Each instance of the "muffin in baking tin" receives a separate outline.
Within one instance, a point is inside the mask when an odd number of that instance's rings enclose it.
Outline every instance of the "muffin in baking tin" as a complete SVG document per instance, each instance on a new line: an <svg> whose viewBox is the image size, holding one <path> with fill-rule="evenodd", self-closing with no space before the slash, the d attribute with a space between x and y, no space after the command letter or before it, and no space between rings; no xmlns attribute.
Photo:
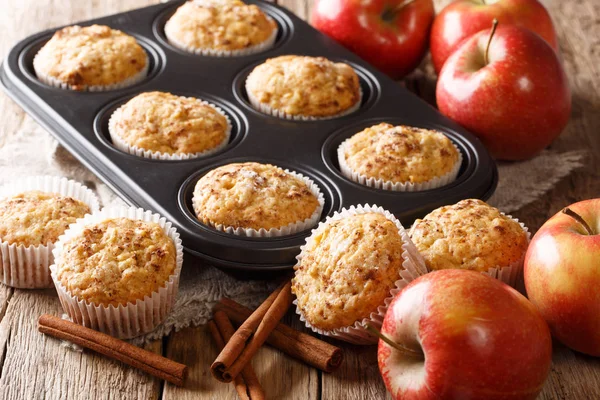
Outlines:
<svg viewBox="0 0 600 400"><path fill-rule="evenodd" d="M293 55L287 55L270 59L254 68L248 77L245 86L249 101L254 108L262 112L282 118L304 120L333 118L348 114L358 109L361 102L362 94L358 76L351 66L345 63L333 62L323 57L313 57Z"/></svg>
<svg viewBox="0 0 600 400"><path fill-rule="evenodd" d="M42 47L33 60L33 67L39 80L52 86L81 91L81 90L98 91L122 88L138 82L146 76L149 68L149 60L145 51L137 42L135 38L122 32L103 25L95 25L83 27L75 25L58 30L48 42Z"/></svg>
<svg viewBox="0 0 600 400"><path fill-rule="evenodd" d="M447 136L438 131L401 125L397 127L387 123L380 123L355 134L340 145L337 152L339 165L343 175L352 180L367 186L388 190L403 191L414 191L430 189L442 186L451 182L456 179L462 162L462 154Z"/></svg>
<svg viewBox="0 0 600 400"><path fill-rule="evenodd" d="M226 146L229 141L231 130L231 122L221 109L198 98L178 96L169 93L154 91L139 94L117 109L110 118L108 127L113 144L119 149L129 153L148 158L159 159L184 159L195 158L212 154Z"/></svg>
<svg viewBox="0 0 600 400"><path fill-rule="evenodd" d="M192 53L215 56L239 56L259 52L269 48L274 44L277 34L277 24L256 5L248 5L238 0L190 0L179 7L165 25L165 35L170 43L178 48Z"/></svg>
<svg viewBox="0 0 600 400"><path fill-rule="evenodd" d="M211 170L196 183L193 196L193 207L199 221L224 232L246 236L278 236L290 234L312 227L319 220L324 203L323 196L315 183L308 178L298 173L282 169L274 165L251 162L224 165Z"/></svg>

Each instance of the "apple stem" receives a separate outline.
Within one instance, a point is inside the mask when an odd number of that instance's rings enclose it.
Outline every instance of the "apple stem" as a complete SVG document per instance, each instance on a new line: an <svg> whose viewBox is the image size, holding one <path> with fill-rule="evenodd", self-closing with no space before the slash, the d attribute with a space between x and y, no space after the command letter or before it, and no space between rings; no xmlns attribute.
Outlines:
<svg viewBox="0 0 600 400"><path fill-rule="evenodd" d="M562 210L562 214L563 213L569 216L574 219L582 225L586 231L588 235L595 235L595 233L585 220L578 214L569 208L567 207Z"/></svg>
<svg viewBox="0 0 600 400"><path fill-rule="evenodd" d="M387 344L397 350L406 355L410 357L423 359L423 353L406 347L394 341L387 336L376 329L372 325L368 324L366 326L367 331L376 336L382 340Z"/></svg>
<svg viewBox="0 0 600 400"><path fill-rule="evenodd" d="M390 10L390 14L393 15L394 15L403 8L408 5L414 2L416 0L407 0L394 7Z"/></svg>
<svg viewBox="0 0 600 400"><path fill-rule="evenodd" d="M484 54L484 65L488 65L488 54L492 39L495 33L498 23L498 21L495 17L493 20L491 32L488 40Z"/></svg>

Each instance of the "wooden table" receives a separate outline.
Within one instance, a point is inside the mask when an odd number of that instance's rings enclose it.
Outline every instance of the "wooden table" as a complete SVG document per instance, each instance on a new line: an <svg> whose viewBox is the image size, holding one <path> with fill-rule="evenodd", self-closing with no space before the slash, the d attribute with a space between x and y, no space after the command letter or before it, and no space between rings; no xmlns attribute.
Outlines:
<svg viewBox="0 0 600 400"><path fill-rule="evenodd" d="M115 362L90 353L80 353L63 348L59 341L43 336L36 331L36 320L41 313L60 314L61 308L54 290L16 290L0 285L0 399L66 398L71 399L113 398L118 399L232 399L236 397L232 385L218 383L210 377L208 366L217 354L204 327L189 328L150 344L145 348L185 363L190 367L190 376L186 388L177 388ZM534 231L551 215L574 201L600 196L600 8L600 0L546 0L558 29L564 62L573 90L573 116L566 131L552 146L562 151L581 149L591 150L585 167L560 183L544 197L514 214ZM345 346L346 359L342 368L333 374L325 374L295 361L270 348L261 349L253 364L270 398L313 399L380 399L389 397L379 376L374 347ZM153 2L148 0L4 0L0 21L3 31L0 41L0 53L3 57L17 40L43 29L141 7ZM540 399L600 399L600 361L574 352L556 344L551 372ZM28 122L29 117L4 94L0 94L0 146ZM279 0L281 4L303 17L307 16L311 7L310 0ZM433 81L424 79L415 85L424 96L431 97ZM300 324L293 315L289 315L286 321L296 326Z"/></svg>

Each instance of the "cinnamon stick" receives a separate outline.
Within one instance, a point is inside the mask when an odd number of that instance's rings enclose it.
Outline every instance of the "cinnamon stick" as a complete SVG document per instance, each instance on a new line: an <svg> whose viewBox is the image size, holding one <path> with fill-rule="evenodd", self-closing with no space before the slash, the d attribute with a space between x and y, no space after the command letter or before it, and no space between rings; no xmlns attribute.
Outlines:
<svg viewBox="0 0 600 400"><path fill-rule="evenodd" d="M291 281L288 281L270 295L238 329L215 360L211 366L211 371L214 377L223 382L231 382L241 371L254 355L289 308L292 302L291 285Z"/></svg>
<svg viewBox="0 0 600 400"><path fill-rule="evenodd" d="M239 374L235 379L242 377L247 389L247 393L251 400L265 400L265 393L250 362L242 369L240 376ZM226 314L218 311L214 313L213 319L216 325L223 336L225 343L227 343L235 333L235 329Z"/></svg>
<svg viewBox="0 0 600 400"><path fill-rule="evenodd" d="M341 349L333 345L308 334L298 331L280 322L267 339L267 343L294 358L323 371L327 372L331 372L338 368L341 364L343 359L343 353ZM252 314L252 310L228 298L222 298L219 303L215 306L215 311L222 311L236 324L241 324Z"/></svg>
<svg viewBox="0 0 600 400"><path fill-rule="evenodd" d="M186 366L108 335L85 327L52 315L44 314L38 319L38 330L43 333L63 340L67 340L78 345L89 349L144 371L152 375L170 382L178 386L183 386L187 373Z"/></svg>
<svg viewBox="0 0 600 400"><path fill-rule="evenodd" d="M210 320L207 325L213 339L219 350L222 350L226 343L222 335L214 321ZM233 382L238 395L241 400L250 400L250 397L248 393L248 389L244 380L241 375L238 375Z"/></svg>

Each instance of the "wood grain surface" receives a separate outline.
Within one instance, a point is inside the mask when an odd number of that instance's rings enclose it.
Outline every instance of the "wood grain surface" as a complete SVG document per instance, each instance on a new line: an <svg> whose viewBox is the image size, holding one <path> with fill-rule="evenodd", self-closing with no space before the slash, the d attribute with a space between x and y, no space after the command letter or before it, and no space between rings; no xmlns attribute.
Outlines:
<svg viewBox="0 0 600 400"><path fill-rule="evenodd" d="M210 376L209 365L217 354L205 327L188 328L147 346L149 350L162 353L189 366L190 378L185 388L177 388L118 363L88 352L70 350L56 340L37 333L36 319L42 313L60 314L62 310L53 289L26 291L0 286L0 399L235 399L236 395L232 385L219 383ZM585 149L589 151L585 167L562 181L547 195L513 214L534 231L550 216L568 204L580 200L600 196L600 0L545 0L556 24L560 39L561 53L573 92L573 113L568 128L551 147L563 151ZM341 368L333 374L326 374L306 366L268 347L262 349L252 363L270 399L389 399L378 373L375 348L343 345L347 356ZM14 43L28 35L44 29L141 7L157 2L146 0L2 0L0 54L3 58ZM600 399L600 360L577 354L557 344L554 353L552 370L540 399ZM0 94L0 146L34 122L4 94ZM422 67L422 73L407 81L407 86L429 100L433 99L435 79L429 72L431 68L425 63ZM280 4L304 18L308 17L312 4L311 0L278 0ZM295 315L286 316L287 322L297 327L301 326ZM437 9L449 1L438 0Z"/></svg>

